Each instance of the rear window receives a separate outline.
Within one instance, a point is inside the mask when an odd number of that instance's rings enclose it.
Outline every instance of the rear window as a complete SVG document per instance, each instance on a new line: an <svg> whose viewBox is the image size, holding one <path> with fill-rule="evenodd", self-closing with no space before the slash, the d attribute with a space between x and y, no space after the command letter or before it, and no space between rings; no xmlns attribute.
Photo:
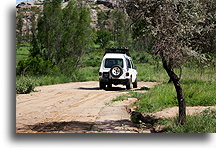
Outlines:
<svg viewBox="0 0 216 148"><path fill-rule="evenodd" d="M105 68L110 68L115 65L119 65L119 66L123 67L123 59L105 59Z"/></svg>
<svg viewBox="0 0 216 148"><path fill-rule="evenodd" d="M127 67L130 68L131 68L131 64L128 58L127 61Z"/></svg>

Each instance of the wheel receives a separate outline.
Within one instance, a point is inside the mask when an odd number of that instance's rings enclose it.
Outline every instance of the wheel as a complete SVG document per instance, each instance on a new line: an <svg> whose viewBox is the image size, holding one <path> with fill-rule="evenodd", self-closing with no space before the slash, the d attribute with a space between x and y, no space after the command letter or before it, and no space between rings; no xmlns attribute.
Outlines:
<svg viewBox="0 0 216 148"><path fill-rule="evenodd" d="M105 89L106 85L102 82L100 80L99 85L100 90L101 89Z"/></svg>
<svg viewBox="0 0 216 148"><path fill-rule="evenodd" d="M126 89L132 89L132 79L130 78L127 83L126 85Z"/></svg>
<svg viewBox="0 0 216 148"><path fill-rule="evenodd" d="M121 67L122 66L117 65L114 65L110 70L111 75L114 77L120 77L122 75L123 71Z"/></svg>
<svg viewBox="0 0 216 148"><path fill-rule="evenodd" d="M112 84L108 84L107 86L109 89L112 88Z"/></svg>
<svg viewBox="0 0 216 148"><path fill-rule="evenodd" d="M137 78L133 84L133 88L137 88Z"/></svg>

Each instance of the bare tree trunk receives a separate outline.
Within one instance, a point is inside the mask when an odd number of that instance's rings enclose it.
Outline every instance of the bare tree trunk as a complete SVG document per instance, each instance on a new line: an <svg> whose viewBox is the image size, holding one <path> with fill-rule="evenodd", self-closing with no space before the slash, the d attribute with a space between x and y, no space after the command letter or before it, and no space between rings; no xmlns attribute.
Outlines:
<svg viewBox="0 0 216 148"><path fill-rule="evenodd" d="M186 105L184 96L182 88L179 82L180 81L173 81L177 94L177 96L179 107L179 115L178 124L184 125L183 124L185 123L186 117Z"/></svg>
<svg viewBox="0 0 216 148"><path fill-rule="evenodd" d="M170 79L173 83L174 84L177 95L178 102L179 108L179 113L178 124L183 125L185 123L186 117L186 106L185 99L181 85L179 81L180 80L176 74L174 72L170 63L170 62L169 60L169 64L163 55L162 53L161 55L163 66L170 78Z"/></svg>

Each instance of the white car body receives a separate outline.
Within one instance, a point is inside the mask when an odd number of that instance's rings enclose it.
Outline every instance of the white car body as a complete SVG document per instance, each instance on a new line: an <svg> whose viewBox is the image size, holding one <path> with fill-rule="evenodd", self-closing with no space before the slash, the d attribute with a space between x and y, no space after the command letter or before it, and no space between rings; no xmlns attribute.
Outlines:
<svg viewBox="0 0 216 148"><path fill-rule="evenodd" d="M137 74L138 74L130 56L129 56L125 53L106 53L102 60L99 72L99 80L101 85L102 82L102 87L100 86L100 88L104 89L104 85L108 85L109 86L113 84L116 85L121 84L126 85L128 89L132 88L130 85L129 87L130 80L134 87L137 87ZM112 65L112 67L107 66L108 64L105 62L118 62L121 64L116 64ZM120 76L116 76L112 74L117 70L117 71L118 75L121 68L121 72ZM117 66L117 68L116 70L115 66ZM107 74L105 77L104 74ZM114 67L115 68L113 69L111 68ZM118 66L120 67L119 69ZM114 71L111 71L112 70Z"/></svg>

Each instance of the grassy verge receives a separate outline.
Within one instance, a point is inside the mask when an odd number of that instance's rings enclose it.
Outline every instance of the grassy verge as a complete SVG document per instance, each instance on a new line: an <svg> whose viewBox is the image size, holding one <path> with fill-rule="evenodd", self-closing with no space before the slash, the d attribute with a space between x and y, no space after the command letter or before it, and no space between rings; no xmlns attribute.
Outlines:
<svg viewBox="0 0 216 148"><path fill-rule="evenodd" d="M146 63L142 63L144 64L135 64L137 68L138 76L138 81L142 81L157 82L167 82L169 80L165 71L162 67L156 67L153 65Z"/></svg>
<svg viewBox="0 0 216 148"><path fill-rule="evenodd" d="M177 119L173 119L170 123L171 123L167 128L167 133L216 133L216 110L207 110L202 113L198 115L191 116L187 116L187 122L183 125L177 125L173 123L175 123Z"/></svg>
<svg viewBox="0 0 216 148"><path fill-rule="evenodd" d="M176 106L178 105L175 89L173 85L174 84L168 84L164 83L159 85L158 85L151 89L146 93L141 93L132 91L125 95L119 96L113 99L113 101L119 101L124 100L130 97L133 97L138 98L139 101L135 104L138 108L137 111L140 112L152 112L159 111L166 108ZM211 106L216 104L216 94L215 89L216 87L215 82L199 82L201 83L197 83L183 84L183 88L186 100L187 107L188 106Z"/></svg>
<svg viewBox="0 0 216 148"><path fill-rule="evenodd" d="M70 82L85 81L97 81L98 77L98 68L96 67L89 67L85 68L82 68L72 76L60 75L49 75L41 76L43 75L37 76L17 76L16 79L16 92L19 93L29 93L34 90L32 89L36 86L48 85L64 83ZM31 90L30 88L31 86Z"/></svg>
<svg viewBox="0 0 216 148"><path fill-rule="evenodd" d="M138 93L137 92L131 93L132 97L136 97L140 100L139 101L136 105L138 106L138 111L141 112L153 112L161 110L170 107L179 105L178 104L175 89L173 85L174 84L162 84L157 86L156 86L144 94ZM183 88L187 106L207 106L216 105L216 101L215 82L204 82L200 83L183 84Z"/></svg>
<svg viewBox="0 0 216 148"><path fill-rule="evenodd" d="M176 106L178 105L175 88L172 83L167 84L168 77L164 70L160 66L156 69L153 65L147 64L137 64L137 69L139 74L138 79L145 81L155 81L162 82L162 84L158 85L151 89L146 93L140 93L132 91L126 95L117 97L113 100L123 100L129 97L135 97L139 100L136 105L139 112L153 112L161 110L165 108ZM186 106L207 106L216 104L216 93L215 88L216 90L215 75L215 70L210 68L206 68L202 73L198 69L194 68L188 68L184 67L183 70L181 82L183 89L186 101Z"/></svg>

